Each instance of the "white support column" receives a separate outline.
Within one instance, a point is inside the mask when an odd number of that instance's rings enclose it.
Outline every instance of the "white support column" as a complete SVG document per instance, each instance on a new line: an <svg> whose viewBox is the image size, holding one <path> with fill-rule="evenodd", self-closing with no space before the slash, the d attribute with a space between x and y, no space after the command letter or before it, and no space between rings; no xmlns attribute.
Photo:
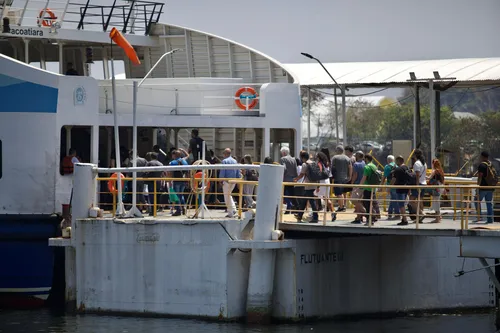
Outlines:
<svg viewBox="0 0 500 333"><path fill-rule="evenodd" d="M103 67L104 79L110 79L109 62L109 60L106 47L103 47L102 49Z"/></svg>
<svg viewBox="0 0 500 333"><path fill-rule="evenodd" d="M430 102L430 117L431 151L431 159L435 158L436 156L436 145L437 147L436 138L436 112L435 107L436 93L434 89L434 84L433 80L429 80Z"/></svg>
<svg viewBox="0 0 500 333"><path fill-rule="evenodd" d="M270 128L266 127L264 129L264 135L262 144L263 146L263 157L262 159L269 156L270 158L270 146L271 140L270 142L271 137L270 132Z"/></svg>
<svg viewBox="0 0 500 333"><path fill-rule="evenodd" d="M174 140L175 148L178 148L179 146L179 128L175 128L174 131Z"/></svg>
<svg viewBox="0 0 500 333"><path fill-rule="evenodd" d="M106 127L107 135L107 157L106 166L107 164L109 168L110 167L111 151L112 153L113 146L112 142L113 138L113 127Z"/></svg>
<svg viewBox="0 0 500 333"><path fill-rule="evenodd" d="M247 302L246 306L247 314L247 321L255 323L268 322L271 317L273 305L273 293L275 262L275 251L267 249L252 249L247 295ZM272 234L277 225L281 202L281 196L282 182L284 171L284 167L280 165L268 165L262 164L260 170L259 185L257 189L257 198L258 196L253 241L268 241L272 239Z"/></svg>
<svg viewBox="0 0 500 333"><path fill-rule="evenodd" d="M91 131L92 129L91 136L91 163L98 165L99 163L99 126L97 125L93 125Z"/></svg>
<svg viewBox="0 0 500 333"><path fill-rule="evenodd" d="M344 85L342 85L342 117L343 133L342 131L343 137L343 146L346 147L344 146L348 145L347 134L347 125L346 106L346 92L346 86Z"/></svg>
<svg viewBox="0 0 500 333"><path fill-rule="evenodd" d="M71 141L72 143L72 137L71 133L72 127L71 125L65 125L66 133L66 150L65 154L69 154L69 150L72 146Z"/></svg>
<svg viewBox="0 0 500 333"><path fill-rule="evenodd" d="M153 130L152 139L153 146L158 144L158 128L154 128Z"/></svg>
<svg viewBox="0 0 500 333"><path fill-rule="evenodd" d="M40 58L40 68L44 70L46 70L46 64L45 53L45 49L43 45L43 44L39 46Z"/></svg>
<svg viewBox="0 0 500 333"><path fill-rule="evenodd" d="M64 50L63 43L60 43L58 44L59 48L59 68L59 74L64 74Z"/></svg>
<svg viewBox="0 0 500 333"><path fill-rule="evenodd" d="M74 168L72 208L72 230L75 230L74 226L77 219L83 219L88 217L89 210L92 206L94 202L96 183L96 172L93 172L97 165L85 163L77 163Z"/></svg>
<svg viewBox="0 0 500 333"><path fill-rule="evenodd" d="M26 64L29 64L29 44L30 40L28 39L24 39L24 58L25 58L24 60Z"/></svg>
<svg viewBox="0 0 500 333"><path fill-rule="evenodd" d="M86 52L85 48L80 48L81 62L81 63L83 70L83 75L85 76L89 76L88 69L86 65L86 60L87 62L86 56ZM74 65L76 65L75 63Z"/></svg>

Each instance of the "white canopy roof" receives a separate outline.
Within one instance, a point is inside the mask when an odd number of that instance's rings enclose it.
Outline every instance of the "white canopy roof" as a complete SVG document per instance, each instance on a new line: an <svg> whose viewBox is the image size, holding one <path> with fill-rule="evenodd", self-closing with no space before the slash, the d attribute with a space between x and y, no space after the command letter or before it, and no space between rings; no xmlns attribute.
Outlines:
<svg viewBox="0 0 500 333"><path fill-rule="evenodd" d="M409 86L410 72L414 72L417 79L434 78L433 72L438 71L441 78L455 77L458 82L457 86L491 85L500 83L500 58L472 58L466 59L431 60L409 61L367 62L335 63L329 63L323 64L340 85L344 84L348 87L387 86ZM307 63L289 64L283 65L286 70L295 77L296 81L304 86L317 87L333 87L334 83L325 71L314 59Z"/></svg>

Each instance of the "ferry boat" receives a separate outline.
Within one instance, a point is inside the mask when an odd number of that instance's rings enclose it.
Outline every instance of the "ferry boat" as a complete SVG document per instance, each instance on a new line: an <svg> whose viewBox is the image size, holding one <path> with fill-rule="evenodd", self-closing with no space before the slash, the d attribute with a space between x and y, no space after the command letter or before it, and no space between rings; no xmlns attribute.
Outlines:
<svg viewBox="0 0 500 333"><path fill-rule="evenodd" d="M106 0L97 5L88 0L0 0L2 26L0 37L0 199L0 299L7 299L8 304L34 305L43 304L52 287L54 255L46 240L57 235L63 205L69 204L72 187L72 175L62 172L62 162L71 148L75 149L80 160L108 167L112 161L114 113L118 116L120 146L132 149L132 81L141 79L159 62L137 93L138 154L142 156L158 143L165 152L172 147L188 147L191 129L198 128L200 135L217 156L228 146L238 158L250 153L257 162L267 156L278 158L280 146L286 145L295 153L301 149L301 106L300 93L296 78L277 61L266 55L238 43L207 33L159 22L166 8L163 2L135 0ZM112 28L117 28L135 49L141 62L138 66L133 65L120 48L112 44L109 33ZM116 80L116 109L114 109L110 67L112 59L116 69L124 68L125 79ZM166 53L176 48L180 50L159 60Z"/></svg>

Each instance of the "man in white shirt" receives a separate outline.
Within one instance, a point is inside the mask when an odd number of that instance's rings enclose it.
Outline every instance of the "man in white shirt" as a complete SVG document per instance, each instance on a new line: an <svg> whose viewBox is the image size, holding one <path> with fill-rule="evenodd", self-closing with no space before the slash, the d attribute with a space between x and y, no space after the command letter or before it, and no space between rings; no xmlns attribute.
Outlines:
<svg viewBox="0 0 500 333"><path fill-rule="evenodd" d="M415 162L413 164L413 170L415 173L417 181L417 185L423 186L427 185L426 176L427 165L424 158L422 150L416 149L414 153ZM419 216L420 222L424 219L423 208L423 198L425 193L425 189L412 189L410 192L411 205L415 214L416 214L418 206L419 212ZM416 216L417 215L413 215L411 219L416 220ZM419 190L420 192L420 200L418 200Z"/></svg>

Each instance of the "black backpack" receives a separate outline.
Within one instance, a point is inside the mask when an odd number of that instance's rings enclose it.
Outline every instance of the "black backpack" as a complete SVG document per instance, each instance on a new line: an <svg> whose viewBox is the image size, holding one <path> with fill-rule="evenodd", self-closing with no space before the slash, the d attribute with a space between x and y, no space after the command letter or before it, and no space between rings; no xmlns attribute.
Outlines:
<svg viewBox="0 0 500 333"><path fill-rule="evenodd" d="M329 174L327 169L320 163L314 161L312 162L307 164L308 168L308 173L307 177L309 181L317 181L327 179L329 178Z"/></svg>
<svg viewBox="0 0 500 333"><path fill-rule="evenodd" d="M408 168L405 171L407 179L406 181L406 185L417 185L417 180L416 173Z"/></svg>

